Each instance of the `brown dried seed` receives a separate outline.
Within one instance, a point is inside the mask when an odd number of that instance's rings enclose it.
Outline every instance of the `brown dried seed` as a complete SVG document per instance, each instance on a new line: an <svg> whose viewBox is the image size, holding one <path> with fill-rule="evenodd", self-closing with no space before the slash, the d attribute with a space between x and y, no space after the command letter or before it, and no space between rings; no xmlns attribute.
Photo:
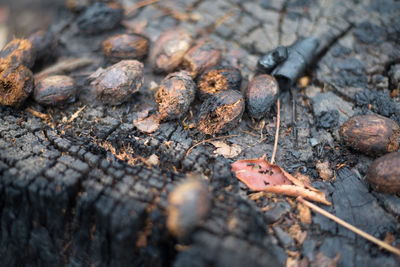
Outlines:
<svg viewBox="0 0 400 267"><path fill-rule="evenodd" d="M383 156L375 160L368 169L367 174L367 179L370 184L374 190L387 193L400 193L400 152L394 152Z"/></svg>
<svg viewBox="0 0 400 267"><path fill-rule="evenodd" d="M4 105L11 106L18 106L22 105L32 92L34 84L34 81L32 73L27 67L23 65L15 66L11 66L7 64L2 64L0 67L0 103Z"/></svg>
<svg viewBox="0 0 400 267"><path fill-rule="evenodd" d="M377 155L395 151L398 149L399 145L398 140L400 133L400 127L393 120L377 115L359 115L351 118L343 124L340 130L340 135L346 145L354 149L370 155Z"/></svg>
<svg viewBox="0 0 400 267"><path fill-rule="evenodd" d="M167 211L168 215L167 220L167 227L173 236L180 238L184 238L198 226L199 226L209 212L210 204L210 199L206 185L198 179L190 178L180 184L169 194L168 201L168 206Z"/></svg>
<svg viewBox="0 0 400 267"><path fill-rule="evenodd" d="M195 95L196 85L191 77L188 72L184 71L179 72L171 73L163 79L158 90L155 95L155 99L159 106L158 110L160 114L160 118L163 120L169 120L176 119L180 118L185 115L194 99Z"/></svg>
<svg viewBox="0 0 400 267"><path fill-rule="evenodd" d="M124 60L109 67L101 72L98 76L91 84L95 89L95 97L105 104L118 105L129 100L134 93L140 90L144 82L143 69L143 64L136 60Z"/></svg>
<svg viewBox="0 0 400 267"><path fill-rule="evenodd" d="M118 61L124 59L141 59L145 57L148 51L148 40L146 37L136 34L120 34L107 38L102 44L102 51L110 60L114 61Z"/></svg>
<svg viewBox="0 0 400 267"><path fill-rule="evenodd" d="M162 33L155 43L150 53L150 63L153 70L157 73L165 72L168 73L173 71L179 66L182 61L183 57L190 47L192 43L192 37L189 32L181 28L173 28Z"/></svg>
<svg viewBox="0 0 400 267"><path fill-rule="evenodd" d="M39 81L36 85L34 91L34 100L39 103L45 105L51 105L55 106L74 102L76 99L77 88L73 79L67 76L60 75L56 75L47 77Z"/></svg>
<svg viewBox="0 0 400 267"><path fill-rule="evenodd" d="M6 45L0 52L0 58L2 62L6 62L6 64L17 66L18 65L24 65L29 68L33 66L35 59L35 52L32 44L30 40L24 39L14 39Z"/></svg>
<svg viewBox="0 0 400 267"><path fill-rule="evenodd" d="M240 90L242 78L240 70L234 67L228 66L219 65L206 70L199 78L198 84L200 95L203 99L213 94L218 93L222 91L229 90Z"/></svg>
<svg viewBox="0 0 400 267"><path fill-rule="evenodd" d="M39 30L29 35L28 39L32 44L34 50L36 54L36 60L42 60L50 58L54 56L53 54L53 50L54 50L57 44L53 34L49 31Z"/></svg>
<svg viewBox="0 0 400 267"><path fill-rule="evenodd" d="M184 56L182 64L185 70L189 71L192 76L196 77L202 73L207 69L219 64L221 60L221 51L215 47L215 45L208 41L201 41L189 50Z"/></svg>
<svg viewBox="0 0 400 267"><path fill-rule="evenodd" d="M252 117L256 119L260 119L265 116L275 102L279 91L279 87L278 83L275 78L267 74L265 74L256 76L249 84L246 94L246 106L248 114Z"/></svg>
<svg viewBox="0 0 400 267"><path fill-rule="evenodd" d="M230 130L237 126L241 118L245 108L245 105L243 97L239 91L233 90L228 90L211 96L201 105L199 117L198 130L206 134L213 135L218 133L222 133Z"/></svg>

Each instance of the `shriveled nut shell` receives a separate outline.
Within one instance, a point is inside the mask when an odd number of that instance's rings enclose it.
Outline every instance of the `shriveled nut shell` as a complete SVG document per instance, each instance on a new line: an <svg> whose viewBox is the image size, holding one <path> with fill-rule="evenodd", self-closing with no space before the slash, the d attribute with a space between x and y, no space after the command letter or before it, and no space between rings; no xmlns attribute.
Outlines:
<svg viewBox="0 0 400 267"><path fill-rule="evenodd" d="M383 156L375 160L368 169L367 174L367 180L371 185L373 189L380 192L391 193L400 193L400 152L394 152Z"/></svg>
<svg viewBox="0 0 400 267"><path fill-rule="evenodd" d="M50 58L53 56L53 51L55 48L57 44L53 34L49 31L39 30L30 35L28 38L29 41L31 41L34 50L36 54L36 60L42 60Z"/></svg>
<svg viewBox="0 0 400 267"><path fill-rule="evenodd" d="M248 114L252 117L256 119L260 119L264 117L276 100L279 91L279 87L278 83L275 78L267 74L257 75L249 84L246 94L246 106Z"/></svg>
<svg viewBox="0 0 400 267"><path fill-rule="evenodd" d="M221 60L221 51L215 47L215 45L208 41L201 41L196 45L189 50L184 56L183 60L182 65L185 70L189 71L191 75L195 78L202 73L207 69L219 64Z"/></svg>
<svg viewBox="0 0 400 267"><path fill-rule="evenodd" d="M185 115L194 99L195 95L196 85L191 77L188 72L184 71L179 72L171 73L163 79L158 90L155 95L155 99L159 106L158 110L160 114L160 118L164 120L169 120L176 119L180 118Z"/></svg>
<svg viewBox="0 0 400 267"><path fill-rule="evenodd" d="M8 43L0 52L0 59L2 62L2 64L6 64L15 66L20 65L24 65L29 68L33 66L35 59L35 52L32 44L30 40L24 39L14 39Z"/></svg>
<svg viewBox="0 0 400 267"><path fill-rule="evenodd" d="M33 96L35 101L39 103L39 104L56 106L74 102L76 99L77 88L73 79L67 76L59 75L50 76L43 79L38 82L35 87Z"/></svg>
<svg viewBox="0 0 400 267"><path fill-rule="evenodd" d="M114 3L110 3L96 2L85 9L85 11L78 17L76 21L77 25L82 32L89 34L96 34L110 30L114 28L119 24L123 17L123 9L118 4Z"/></svg>
<svg viewBox="0 0 400 267"><path fill-rule="evenodd" d="M95 89L95 95L97 99L106 104L118 105L129 100L134 93L140 90L144 82L143 69L143 64L136 60L124 60L105 69L91 84Z"/></svg>
<svg viewBox="0 0 400 267"><path fill-rule="evenodd" d="M135 34L120 34L107 38L102 44L102 51L110 60L114 61L118 61L124 59L141 59L145 57L148 51L148 39L143 36Z"/></svg>
<svg viewBox="0 0 400 267"><path fill-rule="evenodd" d="M200 225L207 215L210 207L210 199L206 185L198 179L190 178L179 185L169 194L167 211L168 215L166 225L171 234L177 238L186 238L196 227Z"/></svg>
<svg viewBox="0 0 400 267"><path fill-rule="evenodd" d="M200 110L198 127L199 131L200 131L206 134L213 135L218 133L222 133L230 130L237 126L243 114L245 107L245 102L242 95L239 91L233 90L227 90L217 94L213 95L206 100L201 106Z"/></svg>
<svg viewBox="0 0 400 267"><path fill-rule="evenodd" d="M400 127L393 120L377 115L359 115L351 118L343 124L340 130L340 136L346 145L354 149L369 155L378 155L396 151L399 146L398 140L400 133Z"/></svg>
<svg viewBox="0 0 400 267"><path fill-rule="evenodd" d="M200 97L205 98L213 94L219 93L219 92L227 90L240 90L242 78L241 74L239 69L235 68L236 67L219 65L206 70L199 78L198 82Z"/></svg>
<svg viewBox="0 0 400 267"><path fill-rule="evenodd" d="M173 71L179 66L182 61L183 57L190 47L192 43L192 37L189 32L181 28L173 28L162 33L154 44L154 46L151 50L150 55L150 63L153 70L157 73L165 72L168 73Z"/></svg>
<svg viewBox="0 0 400 267"><path fill-rule="evenodd" d="M0 103L4 105L11 106L18 106L22 105L32 92L34 85L34 81L32 73L27 67L23 65L15 66L11 66L7 64L5 65L0 65Z"/></svg>

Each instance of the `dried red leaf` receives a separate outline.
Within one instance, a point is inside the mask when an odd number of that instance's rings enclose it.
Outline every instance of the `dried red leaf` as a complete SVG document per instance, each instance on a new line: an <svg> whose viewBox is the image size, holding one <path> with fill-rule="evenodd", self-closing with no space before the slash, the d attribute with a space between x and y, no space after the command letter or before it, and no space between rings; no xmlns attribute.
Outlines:
<svg viewBox="0 0 400 267"><path fill-rule="evenodd" d="M326 200L324 193L298 180L277 165L271 164L262 158L260 159L249 159L236 161L231 166L238 179L247 185L251 190L258 191L262 191L282 194L296 197L301 196L306 199L319 202L328 205L332 204Z"/></svg>

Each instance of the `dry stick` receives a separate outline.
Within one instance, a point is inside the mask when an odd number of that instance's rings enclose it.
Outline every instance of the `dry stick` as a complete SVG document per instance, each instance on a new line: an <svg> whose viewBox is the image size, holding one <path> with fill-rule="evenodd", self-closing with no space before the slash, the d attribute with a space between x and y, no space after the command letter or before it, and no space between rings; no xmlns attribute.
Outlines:
<svg viewBox="0 0 400 267"><path fill-rule="evenodd" d="M189 155L193 148L197 147L197 146L211 141L216 140L232 137L235 137L239 135L234 134L236 135L232 135L222 136L218 137L204 140L194 145L187 150L185 157L187 157Z"/></svg>
<svg viewBox="0 0 400 267"><path fill-rule="evenodd" d="M49 115L47 114L42 113L33 109L28 107L27 109L26 107L26 111L30 112L33 116L37 117L43 120L49 120L51 119Z"/></svg>
<svg viewBox="0 0 400 267"><path fill-rule="evenodd" d="M73 114L72 115L70 118L70 119L67 120L67 123L69 123L73 122L86 107L86 105L84 106L79 109Z"/></svg>
<svg viewBox="0 0 400 267"><path fill-rule="evenodd" d="M276 132L274 145L273 152L270 163L273 164L275 159L277 149L279 136L280 120L280 100L278 96L277 103L277 121Z"/></svg>
<svg viewBox="0 0 400 267"><path fill-rule="evenodd" d="M297 200L308 207L332 220L346 228L350 230L364 238L391 252L395 254L400 256L400 250L382 241L363 231L346 222L313 204L305 200L301 197L298 197Z"/></svg>
<svg viewBox="0 0 400 267"><path fill-rule="evenodd" d="M146 6L149 5L159 2L161 0L146 0L142 1L135 5L131 8L127 9L125 12L125 16L127 16L134 11L138 9Z"/></svg>
<svg viewBox="0 0 400 267"><path fill-rule="evenodd" d="M49 67L38 73L34 76L35 80L37 81L47 76L52 75L58 74L62 73L66 71L72 71L89 65L95 62L95 59L89 58L68 58L63 60L62 60Z"/></svg>

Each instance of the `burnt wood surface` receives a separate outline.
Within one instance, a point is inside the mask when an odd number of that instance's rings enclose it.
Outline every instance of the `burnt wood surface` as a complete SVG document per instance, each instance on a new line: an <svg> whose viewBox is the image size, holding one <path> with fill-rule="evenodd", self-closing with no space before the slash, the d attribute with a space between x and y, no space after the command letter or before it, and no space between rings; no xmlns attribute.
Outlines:
<svg viewBox="0 0 400 267"><path fill-rule="evenodd" d="M58 37L57 57L94 57L95 63L67 74L77 79L81 93L79 101L62 108L45 108L31 101L21 108L0 107L0 266L285 266L288 255L296 254L311 264L319 252L331 258L340 253L339 266L399 266L399 259L318 214L312 214L312 224L299 223L295 201L284 196L268 195L252 200L253 194L231 174L230 165L234 160L271 155L275 131L273 123L277 111L273 110L267 116L263 137L245 113L239 127L229 132L224 140L242 147L241 154L230 160L213 153L214 147L206 142L190 149L194 145L211 137L202 135L191 124L196 122L200 101L196 102L183 120L162 123L154 134L142 134L132 124L140 110L155 107L150 90L152 80L159 83L164 75L153 75L145 59L145 86L131 101L116 107L96 103L86 77L98 68L110 65L101 53L101 42L109 36L126 31L122 26L110 32L94 35L82 34L76 24L76 14L60 9L60 14L49 29ZM375 157L369 157L346 148L339 140L338 128L350 115L377 113L399 122L399 97L391 99L386 96L393 87L388 75L390 68L400 62L400 3L396 1L303 1L178 0L164 1L140 9L128 20L153 42L163 30L180 25L190 30L196 38L208 36L223 49L223 62L239 68L244 76L243 89L255 74L258 57L280 45L290 45L301 36L313 36L319 38L318 56L309 71L311 83L301 90L293 86L292 90L281 93L281 133L276 162L291 173L298 171L309 175L315 187L325 192L333 206L323 208L380 239L391 233L399 245L400 197L373 192L365 179L366 169ZM168 194L189 172L202 173L211 193L211 209L204 223L195 230L187 240L175 240L165 227ZM332 181L322 181L314 166L320 160L329 162L334 174ZM325 111L338 110L338 123L328 129L319 126ZM296 240L286 232L296 223L307 235L303 243ZM51 116L47 121L32 115L27 107ZM155 153L161 162L153 167L145 160ZM66 121L85 104L85 108L73 122ZM356 97L366 92L370 94L363 103ZM48 65L35 66L35 73Z"/></svg>

